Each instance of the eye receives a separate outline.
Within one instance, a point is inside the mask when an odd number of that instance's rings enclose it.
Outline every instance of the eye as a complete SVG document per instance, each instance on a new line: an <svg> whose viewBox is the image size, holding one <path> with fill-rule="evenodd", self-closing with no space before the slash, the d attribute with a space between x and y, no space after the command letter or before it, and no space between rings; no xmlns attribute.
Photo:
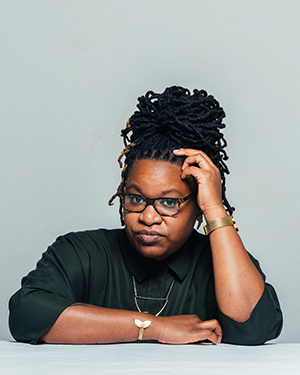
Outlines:
<svg viewBox="0 0 300 375"><path fill-rule="evenodd" d="M178 203L177 199L167 198L165 199L163 199L160 201L161 205L165 206L166 207L171 208L176 207Z"/></svg>
<svg viewBox="0 0 300 375"><path fill-rule="evenodd" d="M136 195L129 195L130 201L130 203L137 205L142 204L145 200L142 196Z"/></svg>

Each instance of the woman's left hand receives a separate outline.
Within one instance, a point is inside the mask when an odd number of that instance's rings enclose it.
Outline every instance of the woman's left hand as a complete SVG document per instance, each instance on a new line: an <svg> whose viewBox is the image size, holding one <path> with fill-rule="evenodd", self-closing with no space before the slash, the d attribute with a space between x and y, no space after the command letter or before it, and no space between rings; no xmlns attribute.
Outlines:
<svg viewBox="0 0 300 375"><path fill-rule="evenodd" d="M223 313L232 319L241 322L246 321L250 316L253 310L263 293L264 289L264 281L247 253L239 236L232 226L224 226L212 232L209 236L213 262L214 276L216 297L219 308ZM205 153L199 150L187 149L183 149L174 150L174 154L178 156L186 156L182 169L182 173L181 178L183 179L193 176L198 185L198 194L197 196L198 204L204 215L207 222L223 217L228 216L222 202L220 171Z"/></svg>
<svg viewBox="0 0 300 375"><path fill-rule="evenodd" d="M197 202L205 217L210 216L215 211L225 210L222 201L222 193L220 171L203 151L192 149L182 148L178 150L174 150L173 153L178 156L187 156L182 167L182 173L181 178L184 179L189 176L193 176L198 186Z"/></svg>

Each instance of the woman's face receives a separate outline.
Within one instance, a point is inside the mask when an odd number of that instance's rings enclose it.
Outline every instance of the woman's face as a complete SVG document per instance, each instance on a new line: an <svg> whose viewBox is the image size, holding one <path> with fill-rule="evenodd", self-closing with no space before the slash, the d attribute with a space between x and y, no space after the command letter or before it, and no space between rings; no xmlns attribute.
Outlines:
<svg viewBox="0 0 300 375"><path fill-rule="evenodd" d="M137 251L146 257L158 260L163 260L177 251L186 242L192 231L196 219L200 211L194 195L189 199L181 204L179 213L173 217L160 216L156 211L152 205L148 205L144 211L140 213L135 213L124 210L124 214L125 228L130 241ZM189 179L181 180L181 166L163 161L146 159L135 161L131 167L128 174L125 190L126 194L138 194L150 199L163 197L178 198L184 198L192 192L196 190L195 182Z"/></svg>

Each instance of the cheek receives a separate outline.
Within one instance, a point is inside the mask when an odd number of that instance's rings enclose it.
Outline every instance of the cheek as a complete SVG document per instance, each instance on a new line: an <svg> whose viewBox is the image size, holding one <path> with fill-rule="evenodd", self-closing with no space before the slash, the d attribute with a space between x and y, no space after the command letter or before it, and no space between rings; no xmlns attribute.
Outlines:
<svg viewBox="0 0 300 375"><path fill-rule="evenodd" d="M182 213L184 217L184 220L190 222L195 222L198 216L201 212L201 211L197 203L198 202L189 202L191 203L189 207L185 207L187 208L186 210L182 210Z"/></svg>
<svg viewBox="0 0 300 375"><path fill-rule="evenodd" d="M130 229L132 226L132 221L130 215L127 214L125 210L125 213L123 210L123 216L126 229Z"/></svg>
<svg viewBox="0 0 300 375"><path fill-rule="evenodd" d="M190 210L186 212L182 212L182 214L178 219L168 223L166 223L169 229L170 235L177 238L180 237L184 237L189 236L195 224L195 222L198 216L198 210L196 210L190 211Z"/></svg>
<svg viewBox="0 0 300 375"><path fill-rule="evenodd" d="M136 230L136 227L138 223L138 219L136 216L136 214L130 213L129 213L125 211L124 214L124 223L126 231L129 236L131 236L134 231L134 227Z"/></svg>

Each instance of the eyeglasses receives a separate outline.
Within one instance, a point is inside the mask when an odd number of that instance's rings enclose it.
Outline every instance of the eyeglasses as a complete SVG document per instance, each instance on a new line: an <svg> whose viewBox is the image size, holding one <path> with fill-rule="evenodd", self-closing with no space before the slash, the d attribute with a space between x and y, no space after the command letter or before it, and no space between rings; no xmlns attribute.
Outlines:
<svg viewBox="0 0 300 375"><path fill-rule="evenodd" d="M152 199L149 199L143 196L139 195L130 194L122 193L118 194L121 200L123 206L125 210L136 213L140 213L144 211L148 205L152 205L156 212L162 216L166 216L171 217L177 215L180 209L180 205L186 201L192 196L194 192L183 198L174 198L164 197Z"/></svg>

